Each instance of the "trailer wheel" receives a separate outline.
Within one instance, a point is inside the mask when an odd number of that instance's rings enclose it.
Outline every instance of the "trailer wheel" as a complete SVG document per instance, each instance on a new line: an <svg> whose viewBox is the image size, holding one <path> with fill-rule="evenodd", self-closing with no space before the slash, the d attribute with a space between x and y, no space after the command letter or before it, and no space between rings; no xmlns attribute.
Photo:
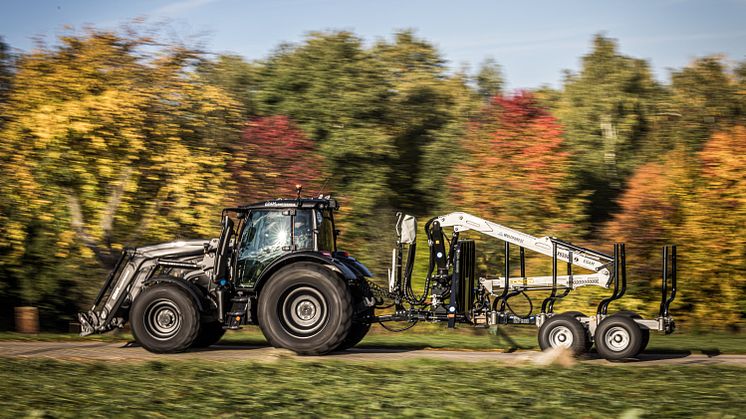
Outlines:
<svg viewBox="0 0 746 419"><path fill-rule="evenodd" d="M599 354L605 358L611 360L617 360L635 357L640 351L643 340L643 335L641 329L633 319L624 315L612 315L605 318L599 325L595 333L595 343Z"/></svg>
<svg viewBox="0 0 746 419"><path fill-rule="evenodd" d="M650 337L650 329L640 327L642 334L642 341L640 349L638 353L643 353L649 343ZM622 310L611 315L616 315L625 316L634 319L642 319L642 316L633 311L627 310Z"/></svg>
<svg viewBox="0 0 746 419"><path fill-rule="evenodd" d="M315 263L295 263L278 271L269 281L259 295L258 322L262 331L272 346L286 348L303 355L316 355L328 353L339 347L347 336L350 329L353 311L350 292L344 282L331 271Z"/></svg>
<svg viewBox="0 0 746 419"><path fill-rule="evenodd" d="M539 330L538 340L540 348L544 350L551 348L563 347L571 350L574 355L579 355L586 352L587 338L587 334L582 324L570 313L565 313L552 316L542 324Z"/></svg>
<svg viewBox="0 0 746 419"><path fill-rule="evenodd" d="M593 345L593 341L590 334L588 330L584 326L585 336L585 348L584 352L589 352ZM580 317L587 317L585 314L579 311L569 311L562 314L566 315L571 316L577 319Z"/></svg>
<svg viewBox="0 0 746 419"><path fill-rule="evenodd" d="M159 353L166 353L181 352L189 348L198 336L200 323L200 316L197 306L190 296L179 287L168 283L161 283L146 288L135 298L130 315L130 321L133 335L138 343L150 352Z"/></svg>
<svg viewBox="0 0 746 419"><path fill-rule="evenodd" d="M340 351L351 348L358 344L368 333L371 327L371 323L367 323L352 321L348 335L342 343L335 349ZM363 316L374 316L374 307L367 308L363 314Z"/></svg>
<svg viewBox="0 0 746 419"><path fill-rule="evenodd" d="M216 321L212 321L210 322L202 323L197 337L192 345L192 347L202 348L211 346L216 343L222 338L226 331L223 327L223 323Z"/></svg>

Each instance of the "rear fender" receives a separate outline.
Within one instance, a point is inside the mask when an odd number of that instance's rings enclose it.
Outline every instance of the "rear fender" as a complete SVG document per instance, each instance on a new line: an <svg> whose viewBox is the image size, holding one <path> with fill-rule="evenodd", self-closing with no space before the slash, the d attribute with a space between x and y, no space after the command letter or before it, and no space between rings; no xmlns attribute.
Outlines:
<svg viewBox="0 0 746 419"><path fill-rule="evenodd" d="M301 252L288 255L279 259L269 266L257 281L254 289L258 291L263 287L272 275L280 269L290 264L303 261L314 262L319 264L336 273L348 282L353 281L357 281L359 278L355 272L339 260L314 252Z"/></svg>

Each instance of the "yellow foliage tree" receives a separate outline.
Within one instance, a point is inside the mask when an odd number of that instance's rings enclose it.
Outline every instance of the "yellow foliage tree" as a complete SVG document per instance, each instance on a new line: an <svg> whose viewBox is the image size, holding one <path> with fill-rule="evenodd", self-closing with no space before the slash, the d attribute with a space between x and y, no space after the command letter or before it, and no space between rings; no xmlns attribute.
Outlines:
<svg viewBox="0 0 746 419"><path fill-rule="evenodd" d="M679 234L679 240L687 244L687 251L683 253L685 274L683 285L687 291L682 293L682 297L692 308L693 317L704 323L735 325L744 321L746 314L746 178L746 126L737 126L714 134L699 153L700 173L694 197L687 202L685 223Z"/></svg>
<svg viewBox="0 0 746 419"><path fill-rule="evenodd" d="M21 57L6 110L8 121L1 132L0 157L0 246L4 268L13 272L24 300L35 302L61 287L58 272L70 260L95 262L108 268L122 247L178 237L202 237L214 234L229 177L224 168L228 157L227 146L239 133L240 106L220 89L204 82L192 70L202 57L181 45L158 45L154 40L134 34L90 30L84 34L60 37L59 46L39 49ZM27 260L37 261L29 267Z"/></svg>

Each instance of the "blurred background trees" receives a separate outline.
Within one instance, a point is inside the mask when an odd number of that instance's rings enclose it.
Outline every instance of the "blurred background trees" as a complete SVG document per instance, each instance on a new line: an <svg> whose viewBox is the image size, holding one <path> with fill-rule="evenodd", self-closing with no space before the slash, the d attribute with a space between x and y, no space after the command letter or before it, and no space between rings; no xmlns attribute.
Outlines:
<svg viewBox="0 0 746 419"><path fill-rule="evenodd" d="M31 304L41 306L47 328L63 324L90 301L121 248L180 238L212 237L218 233L220 208L294 193L294 184L302 183L306 194L331 193L342 202L340 245L383 275L393 237L393 213L400 210L425 218L445 211L465 210L537 235L549 234L605 249L613 240L629 243L631 291L627 307L653 313L658 295L660 245L680 243L682 293L676 318L704 328L720 320L735 327L746 320L746 159L746 62L734 64L721 56L700 57L684 68L672 70L670 83L657 82L647 61L621 54L615 39L595 36L577 74L568 73L560 88L543 87L534 91L505 92L500 63L488 58L473 72L449 68L436 46L406 30L368 44L349 31L315 32L297 44L283 44L265 58L251 62L234 55L214 55L132 30L116 32L93 30L62 36L54 45L16 54L0 39L0 305L6 318L14 305ZM490 253L490 243L480 243L484 268L499 269L499 252Z"/></svg>

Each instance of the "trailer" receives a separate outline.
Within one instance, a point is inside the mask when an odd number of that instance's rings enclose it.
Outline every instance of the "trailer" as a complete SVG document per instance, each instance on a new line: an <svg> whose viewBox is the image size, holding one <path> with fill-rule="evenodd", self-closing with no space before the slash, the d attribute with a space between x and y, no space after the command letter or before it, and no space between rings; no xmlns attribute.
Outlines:
<svg viewBox="0 0 746 419"><path fill-rule="evenodd" d="M595 345L598 353L605 358L615 360L635 357L646 348L651 331L669 334L675 330L675 322L670 313L670 305L675 299L677 288L676 245L662 247L661 301L657 318L645 319L637 313L625 310L609 314L609 304L625 296L627 285L625 244L615 243L611 255L548 236L536 237L464 212L456 212L432 218L425 225L429 254L429 265L423 293L417 296L412 289L412 274L416 251L417 221L413 216L398 213L396 226L397 244L393 250L389 279L388 297L395 300L396 311L392 314L377 317L376 321L427 321L446 322L450 328L459 323L485 327L500 325L535 325L538 329L538 343L542 350L555 347L569 348L576 356L587 352ZM460 234L472 231L504 242L504 263L501 276L476 277L476 241L461 239ZM555 313L554 305L577 288L593 286L611 289L611 294L599 302L595 314L589 316L577 311ZM509 299L518 296L528 297L532 292L546 292L538 314L519 315L510 310ZM551 275L527 277L525 263L527 250L551 258ZM511 277L511 251L517 248L520 274ZM451 238L447 240L446 229L451 229ZM583 269L587 273L576 273L574 268ZM567 269L560 275L560 264Z"/></svg>
<svg viewBox="0 0 746 419"><path fill-rule="evenodd" d="M82 335L105 332L129 324L136 341L151 352L177 352L216 343L226 331L257 323L270 344L303 354L316 355L346 349L360 342L374 323L404 322L410 327L419 322L443 322L452 328L459 324L483 327L512 324L536 326L540 348L564 347L579 355L595 346L599 354L608 359L632 358L646 348L650 331L672 333L676 325L668 310L676 294L676 246L666 246L663 250L661 300L658 317L649 320L627 310L609 314L609 305L625 295L627 284L625 246L618 242L610 255L551 237L536 237L460 211L429 219L424 226L430 258L421 295L411 289L416 251L417 219L398 212L395 228L396 238L386 285L375 282L369 269L347 252L338 250L334 214L340 207L332 197L302 198L300 186L296 198L271 200L222 210L220 237L208 240L180 241L124 250L89 310L78 315ZM502 276L477 276L476 242L459 236L469 230L505 242ZM596 313L588 316L579 312L554 313L555 303L584 285L611 289L611 295L599 302ZM548 294L538 314L518 315L510 309L509 299L540 291ZM551 275L527 277L525 260L527 250L552 259ZM521 274L512 276L511 251L517 250ZM558 271L560 264L567 268L563 275Z"/></svg>

